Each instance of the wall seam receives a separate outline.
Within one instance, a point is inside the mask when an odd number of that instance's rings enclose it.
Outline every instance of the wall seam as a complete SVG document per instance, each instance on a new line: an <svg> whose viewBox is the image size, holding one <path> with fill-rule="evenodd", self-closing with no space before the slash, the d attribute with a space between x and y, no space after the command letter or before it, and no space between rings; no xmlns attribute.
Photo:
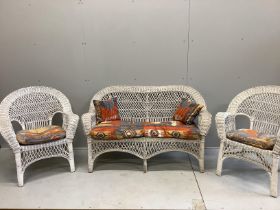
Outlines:
<svg viewBox="0 0 280 210"><path fill-rule="evenodd" d="M190 16L191 10L191 0L189 0L188 7L187 25L187 37L188 35L187 40L187 65L186 80L187 85L189 85L189 61L190 45L190 35L191 21L190 23L191 14Z"/></svg>

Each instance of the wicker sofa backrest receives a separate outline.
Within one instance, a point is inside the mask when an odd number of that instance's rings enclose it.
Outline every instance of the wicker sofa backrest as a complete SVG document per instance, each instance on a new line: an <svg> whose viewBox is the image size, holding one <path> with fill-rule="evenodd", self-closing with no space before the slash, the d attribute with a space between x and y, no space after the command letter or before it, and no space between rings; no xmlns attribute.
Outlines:
<svg viewBox="0 0 280 210"><path fill-rule="evenodd" d="M17 121L21 125L23 129L32 129L44 126L49 125L54 114L60 112L66 112L71 111L71 106L66 96L59 91L55 89L47 87L39 86L30 87L19 89L11 93L2 101L0 111L1 116L1 120L8 121Z"/></svg>
<svg viewBox="0 0 280 210"><path fill-rule="evenodd" d="M239 94L233 99L228 108L228 112L235 113L242 113L248 115L251 119L251 128L266 133L275 135L279 134L280 122L280 86L260 86L258 87L252 88L244 91Z"/></svg>
<svg viewBox="0 0 280 210"><path fill-rule="evenodd" d="M171 120L176 109L178 105L183 97L187 98L190 100L205 106L204 109L206 109L206 105L204 100L198 91L190 87L186 86L113 86L102 89L98 92L92 99L89 112L93 112L94 110L93 100L105 100L113 97L117 97L118 104L121 120L144 121L166 121Z"/></svg>

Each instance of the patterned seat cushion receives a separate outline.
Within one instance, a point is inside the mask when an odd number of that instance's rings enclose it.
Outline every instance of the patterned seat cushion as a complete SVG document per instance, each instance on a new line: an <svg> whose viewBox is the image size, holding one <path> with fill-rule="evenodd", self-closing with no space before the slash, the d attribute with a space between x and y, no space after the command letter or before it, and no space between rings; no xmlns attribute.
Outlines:
<svg viewBox="0 0 280 210"><path fill-rule="evenodd" d="M256 130L246 129L240 129L233 131L229 132L228 131L226 135L228 139L242 143L253 146L259 148L267 150L272 150L275 144L276 140L276 136L266 134L257 132Z"/></svg>
<svg viewBox="0 0 280 210"><path fill-rule="evenodd" d="M176 138L190 140L197 140L201 138L199 130L195 125L187 125L179 121L170 121L166 122L145 122L144 125L145 137L149 137L168 138Z"/></svg>
<svg viewBox="0 0 280 210"><path fill-rule="evenodd" d="M59 126L46 126L48 127L44 127L31 130L22 130L17 132L16 137L17 140L20 144L25 145L39 144L49 142L58 140L62 139L66 137L66 131Z"/></svg>
<svg viewBox="0 0 280 210"><path fill-rule="evenodd" d="M117 103L117 99L115 96L115 98L107 100L101 101L97 100L93 100L93 103L95 107L96 113L96 123L98 124L104 121L120 120L120 118Z"/></svg>
<svg viewBox="0 0 280 210"><path fill-rule="evenodd" d="M93 139L106 140L115 140L133 138L143 137L144 136L144 132L142 123L131 122L125 121L116 120L114 121L106 121L102 122L95 127L91 130L90 134Z"/></svg>
<svg viewBox="0 0 280 210"><path fill-rule="evenodd" d="M178 121L180 121L187 124L193 124L194 122L194 120L199 113L203 107L203 105L197 104L192 102L185 98L182 98L182 100L178 107L177 108L173 117L173 120Z"/></svg>

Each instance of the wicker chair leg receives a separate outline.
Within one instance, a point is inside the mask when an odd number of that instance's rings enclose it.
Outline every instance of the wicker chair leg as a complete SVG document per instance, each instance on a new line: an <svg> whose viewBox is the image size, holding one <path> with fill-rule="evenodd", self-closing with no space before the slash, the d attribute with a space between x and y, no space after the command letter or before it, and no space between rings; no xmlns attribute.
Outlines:
<svg viewBox="0 0 280 210"><path fill-rule="evenodd" d="M145 174L147 171L147 159L143 159L143 168Z"/></svg>
<svg viewBox="0 0 280 210"><path fill-rule="evenodd" d="M75 172L75 167L74 156L73 147L72 143L68 143L69 157L70 170L71 172Z"/></svg>
<svg viewBox="0 0 280 210"><path fill-rule="evenodd" d="M224 144L225 143L221 142L219 152L217 164L217 168L216 173L218 176L221 176L223 164L223 159L224 161L223 156Z"/></svg>
<svg viewBox="0 0 280 210"><path fill-rule="evenodd" d="M270 193L272 197L277 197L278 195L278 168L279 158L273 157L272 169L271 173L270 182Z"/></svg>
<svg viewBox="0 0 280 210"><path fill-rule="evenodd" d="M15 157L16 165L17 172L18 186L21 187L24 185L24 171L22 169L21 158L21 154L19 153L15 153Z"/></svg>

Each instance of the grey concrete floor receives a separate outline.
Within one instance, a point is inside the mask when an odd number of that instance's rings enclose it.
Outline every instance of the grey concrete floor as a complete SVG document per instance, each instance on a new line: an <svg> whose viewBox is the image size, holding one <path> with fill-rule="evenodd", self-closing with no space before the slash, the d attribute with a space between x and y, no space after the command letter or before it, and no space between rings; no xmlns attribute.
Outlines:
<svg viewBox="0 0 280 210"><path fill-rule="evenodd" d="M204 201L206 209L241 210L280 210L280 198L273 198L269 196L269 177L264 171L242 161L230 159L225 161L223 175L219 177L215 175L215 171L217 155L217 149L207 149L205 158L206 162L206 173L198 172L197 161L189 155L181 153L168 153L157 156L148 161L148 173L144 174L142 170L142 161L130 155L119 153L106 154L98 158L94 173L87 173L87 149L75 149L76 173L70 173L67 161L59 158L39 161L28 168L25 174L25 186L20 188L17 185L14 157L9 149L1 148L0 153L0 208L70 208L74 209L83 208L151 209L193 209L193 205Z"/></svg>

